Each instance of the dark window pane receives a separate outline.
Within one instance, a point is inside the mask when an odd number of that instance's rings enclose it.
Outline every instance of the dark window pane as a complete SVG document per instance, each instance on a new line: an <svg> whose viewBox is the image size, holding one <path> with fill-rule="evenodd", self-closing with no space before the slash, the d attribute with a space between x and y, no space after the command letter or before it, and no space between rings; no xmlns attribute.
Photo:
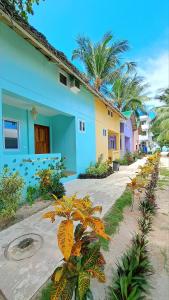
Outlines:
<svg viewBox="0 0 169 300"><path fill-rule="evenodd" d="M18 139L16 138L12 138L6 137L5 140L5 149L18 149Z"/></svg>
<svg viewBox="0 0 169 300"><path fill-rule="evenodd" d="M60 74L60 82L65 85L67 86L67 77L65 76L61 73Z"/></svg>

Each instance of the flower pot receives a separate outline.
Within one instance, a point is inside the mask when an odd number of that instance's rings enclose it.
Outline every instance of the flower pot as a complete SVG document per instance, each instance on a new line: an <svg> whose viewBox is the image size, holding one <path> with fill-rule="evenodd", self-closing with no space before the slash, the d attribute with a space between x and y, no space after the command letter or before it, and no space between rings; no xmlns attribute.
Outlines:
<svg viewBox="0 0 169 300"><path fill-rule="evenodd" d="M120 166L119 162L115 161L113 161L113 171L119 171Z"/></svg>

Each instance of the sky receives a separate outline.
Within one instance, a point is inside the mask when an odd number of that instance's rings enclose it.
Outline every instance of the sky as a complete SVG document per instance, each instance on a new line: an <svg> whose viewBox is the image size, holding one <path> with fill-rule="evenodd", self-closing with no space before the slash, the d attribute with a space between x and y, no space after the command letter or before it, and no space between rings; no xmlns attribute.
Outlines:
<svg viewBox="0 0 169 300"><path fill-rule="evenodd" d="M89 37L95 42L101 39L104 34L110 31L113 33L115 40L125 39L129 41L130 49L123 57L124 60L133 61L137 62L137 71L139 75L144 76L151 86L148 91L150 96L154 97L158 89L167 87L169 84L169 4L168 0L79 0L40 0L40 6L34 6L34 15L29 17L30 23L46 36L49 42L59 50L63 51L70 60L73 49L77 47L76 40L77 36L82 35ZM78 66L77 62L73 62Z"/></svg>

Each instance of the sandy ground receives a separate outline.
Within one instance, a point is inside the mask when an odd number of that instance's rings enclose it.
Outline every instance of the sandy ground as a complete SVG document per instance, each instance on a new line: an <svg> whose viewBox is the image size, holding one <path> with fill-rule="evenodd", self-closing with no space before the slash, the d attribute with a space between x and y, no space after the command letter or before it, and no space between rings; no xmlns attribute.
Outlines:
<svg viewBox="0 0 169 300"><path fill-rule="evenodd" d="M153 230L149 236L149 244L150 256L153 266L154 270L154 274L151 279L151 283L153 288L151 295L148 299L155 300L169 300L169 186L167 186L162 189L158 189L157 194L157 199L158 211L153 223ZM167 159L162 158L161 162L163 166L169 167L169 158Z"/></svg>
<svg viewBox="0 0 169 300"><path fill-rule="evenodd" d="M105 299L106 295L107 286L111 284L111 281L113 273L116 269L116 264L118 260L120 260L121 256L123 255L127 248L130 244L133 237L136 232L138 232L138 225L137 221L140 215L138 208L139 201L135 201L134 206L132 212L130 208L125 209L123 222L121 223L118 231L111 239L108 252L102 251L103 254L106 261L105 271L106 277L106 283L104 284L97 283L96 281L93 281L92 285L92 289L93 295L95 300L101 300Z"/></svg>
<svg viewBox="0 0 169 300"><path fill-rule="evenodd" d="M162 190L158 189L157 194L157 204L159 208L157 214L154 218L153 223L153 231L148 235L149 243L149 247L150 257L154 270L154 274L151 278L151 284L153 288L151 291L151 295L146 300L169 300L169 186ZM105 272L106 276L106 284L100 284L93 280L92 287L93 294L95 300L102 300L106 298L106 293L107 287L111 282L112 276L116 269L116 264L127 248L130 244L133 236L135 232L138 232L138 226L137 222L139 217L138 204L136 200L134 206L133 212L131 209L126 209L124 215L124 221L120 224L119 231L112 238L110 243L109 252L103 252L106 262ZM161 166L169 168L169 158L162 158L161 162Z"/></svg>

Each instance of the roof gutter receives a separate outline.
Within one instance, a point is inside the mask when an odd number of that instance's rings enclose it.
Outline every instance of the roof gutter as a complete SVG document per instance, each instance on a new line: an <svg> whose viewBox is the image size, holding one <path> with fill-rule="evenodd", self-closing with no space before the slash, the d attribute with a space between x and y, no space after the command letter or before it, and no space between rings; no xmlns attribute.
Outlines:
<svg viewBox="0 0 169 300"><path fill-rule="evenodd" d="M63 63L60 59L44 46L39 42L30 34L24 29L14 20L5 13L0 9L0 19L4 20L5 23L11 28L17 32L21 34L21 35L24 39L29 41L37 50L41 50L42 53L51 59L55 62L62 68L70 74L76 77L80 82L84 84L87 89L93 94L96 96L108 106L112 109L115 110L118 115L124 119L126 119L125 118L122 113L115 108L108 104L105 98L98 93L87 83L70 68Z"/></svg>

